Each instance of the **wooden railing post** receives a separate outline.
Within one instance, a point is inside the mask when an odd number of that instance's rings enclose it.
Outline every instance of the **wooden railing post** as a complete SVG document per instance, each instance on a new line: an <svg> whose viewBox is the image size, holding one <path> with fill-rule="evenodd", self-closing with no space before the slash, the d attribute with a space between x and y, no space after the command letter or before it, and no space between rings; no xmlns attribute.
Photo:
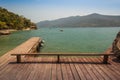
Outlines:
<svg viewBox="0 0 120 80"><path fill-rule="evenodd" d="M16 55L17 59L16 57L17 61L17 63L20 63L21 61L21 55Z"/></svg>
<svg viewBox="0 0 120 80"><path fill-rule="evenodd" d="M108 63L108 55L104 55L103 63L106 64Z"/></svg>
<svg viewBox="0 0 120 80"><path fill-rule="evenodd" d="M57 61L59 64L60 55L57 55Z"/></svg>

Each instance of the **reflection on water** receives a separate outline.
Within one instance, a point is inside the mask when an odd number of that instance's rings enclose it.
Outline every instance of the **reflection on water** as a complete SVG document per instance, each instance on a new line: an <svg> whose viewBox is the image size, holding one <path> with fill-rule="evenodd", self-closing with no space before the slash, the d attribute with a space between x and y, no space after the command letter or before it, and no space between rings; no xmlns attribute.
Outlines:
<svg viewBox="0 0 120 80"><path fill-rule="evenodd" d="M1 55L17 46L18 45L25 41L31 37L41 37L45 40L45 44L43 48L42 47L42 52L102 52L108 48L111 44L117 33L120 29L119 27L114 27L116 28L61 28L42 28L37 30L27 31L22 31L14 32L13 34L5 36L0 36L0 53Z"/></svg>

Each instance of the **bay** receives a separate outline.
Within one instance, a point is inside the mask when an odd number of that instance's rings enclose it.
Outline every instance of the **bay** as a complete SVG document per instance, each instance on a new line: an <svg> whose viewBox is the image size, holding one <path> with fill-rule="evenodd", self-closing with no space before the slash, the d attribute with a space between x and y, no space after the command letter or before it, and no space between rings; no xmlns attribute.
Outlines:
<svg viewBox="0 0 120 80"><path fill-rule="evenodd" d="M107 48L111 46L114 39L115 39L116 35L120 29L120 27L104 27L100 28L42 28L37 30L23 31L19 31L15 32L10 35L2 36L0 36L0 55L2 55L12 49L19 45L23 42L32 37L40 37L45 41L44 45L41 49L41 52L96 52L100 53L105 51Z"/></svg>

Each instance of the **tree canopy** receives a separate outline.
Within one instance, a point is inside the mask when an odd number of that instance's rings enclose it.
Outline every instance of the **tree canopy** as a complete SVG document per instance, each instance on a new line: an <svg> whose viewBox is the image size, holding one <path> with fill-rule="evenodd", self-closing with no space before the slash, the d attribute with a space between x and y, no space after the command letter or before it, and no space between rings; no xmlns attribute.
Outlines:
<svg viewBox="0 0 120 80"><path fill-rule="evenodd" d="M9 11L7 9L0 7L0 30L5 29L13 29L20 30L24 29L29 28L32 26L37 26L35 24L28 19L23 16L19 16L19 15Z"/></svg>

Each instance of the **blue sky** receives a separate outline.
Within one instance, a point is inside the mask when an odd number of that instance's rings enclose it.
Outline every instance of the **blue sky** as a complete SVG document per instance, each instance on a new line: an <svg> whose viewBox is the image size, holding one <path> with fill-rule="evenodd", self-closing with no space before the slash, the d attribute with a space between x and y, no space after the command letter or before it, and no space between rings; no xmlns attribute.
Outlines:
<svg viewBox="0 0 120 80"><path fill-rule="evenodd" d="M38 22L44 20L51 20L60 18L64 17L73 16L81 15L80 16L89 14L94 13L98 13L108 15L120 15L120 0L0 0L0 6L5 8L9 10L10 11L11 11L20 15L22 15L30 19L34 22Z"/></svg>

